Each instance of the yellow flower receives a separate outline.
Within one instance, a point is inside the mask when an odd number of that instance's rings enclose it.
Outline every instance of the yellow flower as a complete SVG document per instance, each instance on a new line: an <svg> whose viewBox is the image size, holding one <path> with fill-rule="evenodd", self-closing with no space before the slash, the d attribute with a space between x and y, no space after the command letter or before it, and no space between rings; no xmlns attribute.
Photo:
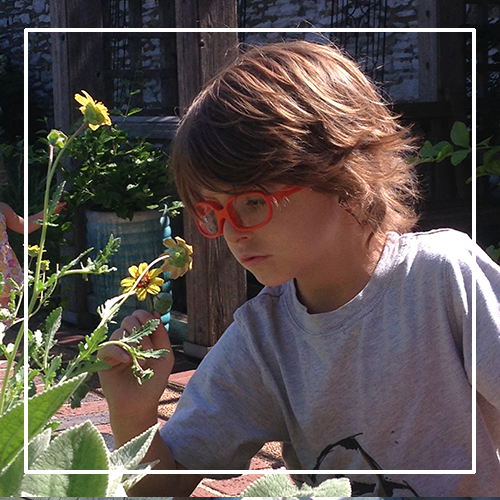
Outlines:
<svg viewBox="0 0 500 500"><path fill-rule="evenodd" d="M164 254L169 256L162 265L162 270L165 272L170 272L170 279L176 279L182 276L192 269L193 258L191 256L193 253L192 246L187 244L182 238L176 236L175 240L171 238L164 240L163 244L170 250Z"/></svg>
<svg viewBox="0 0 500 500"><path fill-rule="evenodd" d="M28 253L29 257L33 257L31 258L37 257L40 252L40 247L37 245L28 245ZM47 251L44 248L43 252Z"/></svg>
<svg viewBox="0 0 500 500"><path fill-rule="evenodd" d="M164 281L163 279L158 277L161 273L163 269L154 269L146 272L135 288L135 292L138 300L143 301L146 299L148 294L155 296L159 294ZM126 293L130 291L141 274L144 272L148 265L147 263L141 263L138 267L134 265L129 268L128 271L131 277L127 277L121 280L120 285L125 288L122 293Z"/></svg>
<svg viewBox="0 0 500 500"><path fill-rule="evenodd" d="M74 98L78 103L82 105L79 109L84 116L85 120L89 123L89 126L92 130L96 130L100 125L111 125L111 119L110 119L107 107L101 102L96 102L86 91L82 90L83 96L79 94L75 94Z"/></svg>

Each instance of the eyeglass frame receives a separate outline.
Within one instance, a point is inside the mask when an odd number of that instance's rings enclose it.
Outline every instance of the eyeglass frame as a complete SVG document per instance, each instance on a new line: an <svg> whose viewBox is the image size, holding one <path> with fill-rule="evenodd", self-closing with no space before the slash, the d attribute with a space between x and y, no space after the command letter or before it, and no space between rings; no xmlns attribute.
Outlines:
<svg viewBox="0 0 500 500"><path fill-rule="evenodd" d="M200 232L203 236L211 239L216 238L222 235L224 230L223 220L227 220L235 230L242 232L249 232L260 228L269 223L273 215L273 204L283 200L289 196L305 189L305 187L290 186L274 192L270 193L258 190L241 193L232 197L222 206L216 202L208 200L196 203L193 208L196 214L195 218L195 222ZM248 227L238 227L234 222L228 208L229 204L239 197L257 195L262 197L266 203L268 210L268 214L265 221L254 226ZM196 211L199 206L207 206L211 208L215 214L218 228L217 234L207 234L202 228L202 224Z"/></svg>

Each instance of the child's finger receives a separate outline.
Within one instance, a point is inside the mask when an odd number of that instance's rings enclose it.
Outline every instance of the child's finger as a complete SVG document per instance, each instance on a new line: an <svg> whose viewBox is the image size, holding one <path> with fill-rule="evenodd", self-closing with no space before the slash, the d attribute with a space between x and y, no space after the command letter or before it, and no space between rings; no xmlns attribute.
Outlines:
<svg viewBox="0 0 500 500"><path fill-rule="evenodd" d="M129 364L132 360L130 356L123 348L113 345L110 346L107 346L99 350L97 354L98 358L107 363L112 367L116 366L120 364Z"/></svg>

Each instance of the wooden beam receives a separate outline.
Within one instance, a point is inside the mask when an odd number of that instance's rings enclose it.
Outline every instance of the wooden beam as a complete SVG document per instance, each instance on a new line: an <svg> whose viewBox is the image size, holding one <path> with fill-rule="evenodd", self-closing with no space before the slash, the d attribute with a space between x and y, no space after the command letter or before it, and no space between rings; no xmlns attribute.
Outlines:
<svg viewBox="0 0 500 500"><path fill-rule="evenodd" d="M209 348L215 344L232 321L234 311L246 301L246 273L233 257L223 238L208 240L200 235L191 217L186 214L184 232L186 240L194 246L194 268L187 276L188 342L184 344L186 352L200 356L199 346L203 346L202 353L207 352ZM219 68L228 62L228 50L236 48L238 34L225 32L218 33L200 32L177 32L177 41L179 96L181 116L207 80L213 76ZM185 27L209 28L214 27L237 27L236 1L216 0L209 2L193 0L176 0L176 23L178 28Z"/></svg>
<svg viewBox="0 0 500 500"><path fill-rule="evenodd" d="M55 125L68 131L67 125L75 122L79 115L73 95L83 89L87 91L96 99L102 100L104 75L103 48L102 33L92 32L60 33L52 33L52 48ZM100 2L95 2L91 10L82 2L74 2L70 0L50 0L51 27L58 28L75 28L102 27L103 14L100 8Z"/></svg>
<svg viewBox="0 0 500 500"><path fill-rule="evenodd" d="M434 102L438 100L438 74L437 33L427 32L418 32L418 51L419 73L419 101L430 102ZM417 2L418 16L418 26L424 28L431 28L437 26L437 10L435 0L420 0Z"/></svg>
<svg viewBox="0 0 500 500"><path fill-rule="evenodd" d="M81 117L74 94L84 89L90 93L96 100L102 100L104 92L104 70L102 33L77 32L53 32L51 38L54 108L55 127L69 133L73 124ZM50 0L51 28L75 28L102 27L103 14L100 1L94 2L90 10L85 2L75 2L71 0ZM71 282L71 290L66 298L69 303L64 315L64 320L79 324L82 327L93 326L93 318L88 311L87 298L89 284L79 277L75 277ZM73 232L74 248L68 250L72 255L78 254L87 248L85 216L81 210L77 210L73 217L74 228Z"/></svg>
<svg viewBox="0 0 500 500"><path fill-rule="evenodd" d="M179 117L169 116L142 116L134 115L124 118L120 123L120 129L128 131L130 137L143 137L152 142L159 140L164 141L168 141L174 138L179 121Z"/></svg>

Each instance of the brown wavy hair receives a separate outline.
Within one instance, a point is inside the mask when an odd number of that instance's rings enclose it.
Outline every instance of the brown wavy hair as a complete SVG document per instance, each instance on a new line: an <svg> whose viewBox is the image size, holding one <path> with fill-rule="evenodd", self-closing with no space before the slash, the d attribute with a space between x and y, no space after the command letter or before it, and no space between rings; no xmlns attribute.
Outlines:
<svg viewBox="0 0 500 500"><path fill-rule="evenodd" d="M253 48L242 54L212 79L195 99L182 119L171 150L171 161L179 194L190 211L200 199L202 189L218 192L233 192L245 187L264 189L273 184L309 187L319 192L335 193L356 213L358 220L368 223L376 233L392 230L402 233L411 230L417 220L414 206L418 196L416 179L407 157L414 149L409 129L401 125L375 87L352 60L334 46L304 41L270 44Z"/></svg>

